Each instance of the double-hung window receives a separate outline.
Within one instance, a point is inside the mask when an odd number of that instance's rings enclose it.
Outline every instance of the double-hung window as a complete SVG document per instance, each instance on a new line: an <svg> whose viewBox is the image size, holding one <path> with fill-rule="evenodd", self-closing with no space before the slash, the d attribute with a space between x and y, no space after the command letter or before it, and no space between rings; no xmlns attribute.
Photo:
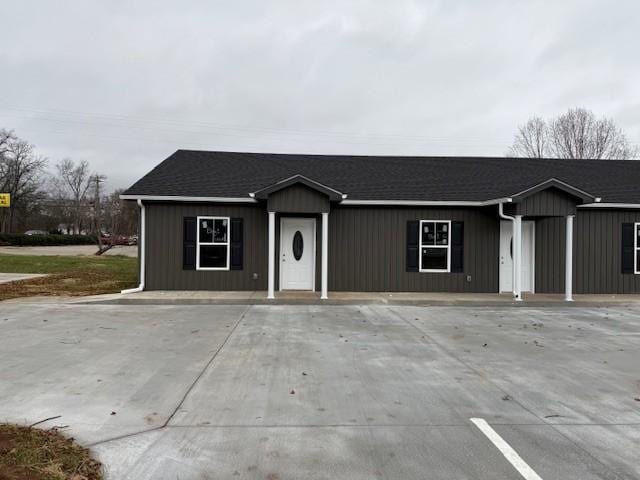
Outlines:
<svg viewBox="0 0 640 480"><path fill-rule="evenodd" d="M196 265L198 270L229 270L229 266L230 248L229 243L230 231L230 217L199 217L197 219L197 234Z"/></svg>
<svg viewBox="0 0 640 480"><path fill-rule="evenodd" d="M419 243L420 251L420 272L449 272L451 267L451 240L450 236L451 230L451 221L431 220L420 220L420 227Z"/></svg>
<svg viewBox="0 0 640 480"><path fill-rule="evenodd" d="M640 222L636 222L634 225L634 263L635 271L634 269L635 274L640 274Z"/></svg>

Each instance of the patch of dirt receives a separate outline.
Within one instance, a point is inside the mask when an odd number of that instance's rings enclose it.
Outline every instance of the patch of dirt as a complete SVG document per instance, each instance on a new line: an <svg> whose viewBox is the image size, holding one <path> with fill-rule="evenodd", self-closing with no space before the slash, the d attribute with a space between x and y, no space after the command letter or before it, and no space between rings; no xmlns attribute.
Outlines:
<svg viewBox="0 0 640 480"><path fill-rule="evenodd" d="M67 438L56 429L43 430L30 427L7 424L0 424L0 480L103 480L101 463L91 457L89 450L79 445L71 438Z"/></svg>
<svg viewBox="0 0 640 480"><path fill-rule="evenodd" d="M131 282L117 277L109 272L95 271L78 271L59 274L53 274L46 277L0 284L0 300L29 296L54 296L58 295L73 296L83 296L117 292L131 285Z"/></svg>

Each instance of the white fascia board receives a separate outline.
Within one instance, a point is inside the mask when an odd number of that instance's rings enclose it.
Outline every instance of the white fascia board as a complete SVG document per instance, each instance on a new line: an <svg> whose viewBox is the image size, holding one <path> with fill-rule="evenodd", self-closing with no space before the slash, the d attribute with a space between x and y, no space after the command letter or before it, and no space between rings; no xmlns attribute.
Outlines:
<svg viewBox="0 0 640 480"><path fill-rule="evenodd" d="M343 205L353 205L406 206L473 206L480 207L512 202L512 198L502 198L483 201L422 201L400 200L350 200L345 198L340 204ZM256 203L257 199L250 197L202 197L180 196L163 196L141 195L120 195L120 199L127 200L157 201L190 202L208 202L231 203Z"/></svg>
<svg viewBox="0 0 640 480"><path fill-rule="evenodd" d="M592 203L588 204L577 205L577 208L608 208L629 209L640 209L640 204L616 203Z"/></svg>
<svg viewBox="0 0 640 480"><path fill-rule="evenodd" d="M180 196L163 196L141 195L120 195L120 199L127 200L158 201L192 202L208 202L231 203L255 203L258 201L253 198L247 197L202 197Z"/></svg>
<svg viewBox="0 0 640 480"><path fill-rule="evenodd" d="M400 200L343 200L339 205L378 205L383 206L387 205L392 206L396 205L399 206L473 206L477 207L495 205L502 203L507 203L512 202L512 198L503 198L484 201L422 201Z"/></svg>
<svg viewBox="0 0 640 480"><path fill-rule="evenodd" d="M547 184L557 183L562 185L573 191L578 192L585 196L595 198L592 194L565 182L557 179L557 178L553 177L545 181L530 187L511 196L518 197L523 195L535 189L543 186Z"/></svg>

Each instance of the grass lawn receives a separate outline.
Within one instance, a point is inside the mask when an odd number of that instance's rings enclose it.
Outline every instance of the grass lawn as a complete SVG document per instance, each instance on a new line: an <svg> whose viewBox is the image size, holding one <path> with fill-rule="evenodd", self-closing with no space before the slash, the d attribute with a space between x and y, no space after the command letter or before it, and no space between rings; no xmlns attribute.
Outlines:
<svg viewBox="0 0 640 480"><path fill-rule="evenodd" d="M92 459L88 450L78 445L71 439L65 437L56 429L45 430L8 424L0 424L0 479L5 480L99 480L103 478L100 463Z"/></svg>
<svg viewBox="0 0 640 480"><path fill-rule="evenodd" d="M29 296L58 295L79 296L118 292L123 289L137 286L137 272L138 264L136 258L121 256L36 256L6 255L0 254L0 273L44 273L50 276L4 284L0 284L0 300Z"/></svg>

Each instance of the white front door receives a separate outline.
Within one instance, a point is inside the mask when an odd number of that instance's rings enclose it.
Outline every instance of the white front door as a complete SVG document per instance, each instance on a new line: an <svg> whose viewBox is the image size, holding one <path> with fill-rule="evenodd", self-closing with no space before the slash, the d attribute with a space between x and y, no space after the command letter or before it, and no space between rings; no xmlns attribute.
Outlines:
<svg viewBox="0 0 640 480"><path fill-rule="evenodd" d="M282 217L281 222L280 249L280 290L315 290L315 230L316 218L300 218Z"/></svg>
<svg viewBox="0 0 640 480"><path fill-rule="evenodd" d="M512 222L508 221L501 221L500 230L500 263L499 267L500 287L500 292L508 292L513 290L513 252L512 235L513 229ZM521 290L524 292L534 292L535 230L535 222L531 221L522 221L522 265Z"/></svg>

